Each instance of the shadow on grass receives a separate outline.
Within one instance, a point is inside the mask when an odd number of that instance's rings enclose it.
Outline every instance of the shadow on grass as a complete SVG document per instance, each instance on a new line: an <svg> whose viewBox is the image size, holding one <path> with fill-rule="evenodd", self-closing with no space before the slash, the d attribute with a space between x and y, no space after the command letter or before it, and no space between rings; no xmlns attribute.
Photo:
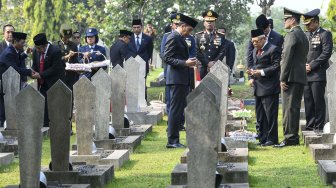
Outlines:
<svg viewBox="0 0 336 188"><path fill-rule="evenodd" d="M126 162L122 167L123 170L129 170L133 168L139 161L140 160L130 160ZM117 169L119 170L122 168Z"/></svg>
<svg viewBox="0 0 336 188"><path fill-rule="evenodd" d="M248 165L254 165L256 162L256 157L248 157Z"/></svg>

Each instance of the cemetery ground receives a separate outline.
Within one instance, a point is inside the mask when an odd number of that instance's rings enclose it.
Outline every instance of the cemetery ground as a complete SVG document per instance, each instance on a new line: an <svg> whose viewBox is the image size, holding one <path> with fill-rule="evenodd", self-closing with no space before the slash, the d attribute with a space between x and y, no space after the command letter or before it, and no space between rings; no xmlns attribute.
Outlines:
<svg viewBox="0 0 336 188"><path fill-rule="evenodd" d="M251 143L249 145L249 183L251 187L315 187L325 187L320 180L317 174L317 166L310 155L308 150L303 144L301 139L301 146L288 147L279 149L271 147L261 147ZM130 160L119 169L115 171L115 177L111 183L105 187L127 188L136 187L167 187L170 183L170 174L176 164L178 164L184 149L166 149L165 146L167 141L166 136L166 132L167 116L165 116L163 121L153 127L153 131L143 140L141 144L130 157ZM19 180L19 163L17 157L12 164L0 168L0 188L9 185L18 184ZM232 86L235 97L247 98L251 98L251 89L246 85L239 85L237 86ZM43 140L42 166L48 166L50 159L50 139ZM164 87L148 88L148 98L151 100L158 100L160 93L164 91ZM281 105L279 111L279 125L278 129L280 142L283 138ZM253 117L248 120L248 131L255 131L255 116L253 112ZM161 68L151 72L147 81L152 80L158 76ZM181 132L181 142L186 143L185 132ZM71 138L71 143L75 143L75 134ZM253 106L247 106L248 109L254 111Z"/></svg>

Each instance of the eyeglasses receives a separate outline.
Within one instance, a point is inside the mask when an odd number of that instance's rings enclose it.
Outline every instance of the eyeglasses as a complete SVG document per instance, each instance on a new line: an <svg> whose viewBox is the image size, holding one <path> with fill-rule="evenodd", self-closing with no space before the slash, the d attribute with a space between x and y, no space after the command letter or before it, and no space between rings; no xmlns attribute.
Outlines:
<svg viewBox="0 0 336 188"><path fill-rule="evenodd" d="M79 39L81 37L77 36L73 36L74 39Z"/></svg>

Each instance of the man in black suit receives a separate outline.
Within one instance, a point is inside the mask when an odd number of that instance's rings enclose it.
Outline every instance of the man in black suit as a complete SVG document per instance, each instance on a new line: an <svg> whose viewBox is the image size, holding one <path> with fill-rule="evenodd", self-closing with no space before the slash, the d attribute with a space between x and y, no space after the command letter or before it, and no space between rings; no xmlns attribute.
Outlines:
<svg viewBox="0 0 336 188"><path fill-rule="evenodd" d="M140 19L136 19L132 21L132 26L134 35L132 35L132 37L129 43L128 42L129 51L129 55L135 58L138 54L146 63L146 74L148 74L149 70L149 62L152 56L154 46L153 43L152 37L151 37L147 35L142 32L142 22Z"/></svg>
<svg viewBox="0 0 336 188"><path fill-rule="evenodd" d="M281 49L282 49L282 47L284 40L283 36L282 36L273 30L272 31L271 26L268 19L267 18L264 14L260 14L256 19L255 23L257 28L263 30L266 37L266 40L272 44L275 45ZM252 64L253 64L253 51L254 47L251 41L250 41L248 45L247 56L247 65ZM260 122L257 121L256 123L257 137L259 139L261 135L258 134L260 133L259 126Z"/></svg>
<svg viewBox="0 0 336 188"><path fill-rule="evenodd" d="M13 32L12 35L12 43L1 53L0 58L0 74L2 75L9 67L13 67L20 75L21 77L21 81L23 80L23 76L29 76L33 77L37 76L35 72L30 69L25 68L21 67L22 61L24 61L21 56L20 51L23 51L24 46L27 35L26 33L17 32Z"/></svg>
<svg viewBox="0 0 336 188"><path fill-rule="evenodd" d="M327 80L326 75L326 70L329 66L328 60L331 56L333 48L333 43L332 36L331 32L327 31L320 27L318 14L320 13L320 9L315 9L311 11L304 14L304 24L307 30L306 34L309 40L309 50L307 58L306 66L307 78L308 84L304 88L304 97L306 120L306 130L315 130L322 133L325 122L326 108L324 94L325 96L325 88Z"/></svg>
<svg viewBox="0 0 336 188"><path fill-rule="evenodd" d="M278 143L278 109L279 103L280 83L279 81L280 71L281 49L278 47L268 42L267 41L262 29L251 30L252 42L254 46L253 55L253 64L249 64L247 72L249 76L249 81L250 85L254 87L255 105L257 120L259 122L261 138L259 139L262 146L270 146Z"/></svg>
<svg viewBox="0 0 336 188"><path fill-rule="evenodd" d="M142 23L141 19L134 19L132 22L132 26L134 35L132 35L132 37L129 43L128 42L129 57L131 56L135 58L138 54L146 63L146 72L145 81L149 72L149 62L151 59L153 52L154 46L152 37L151 37L147 35L142 32ZM145 98L147 101L147 88L145 85Z"/></svg>
<svg viewBox="0 0 336 188"><path fill-rule="evenodd" d="M125 30L120 30L119 37L119 39L111 46L110 51L110 59L111 63L113 66L114 67L119 64L122 68L123 66L123 62L129 58L128 49L127 45L130 41L133 34L132 32Z"/></svg>
<svg viewBox="0 0 336 188"><path fill-rule="evenodd" d="M225 52L225 61L227 65L230 69L231 71L233 68L236 56L236 49L234 43L226 38L225 36L226 32L226 29L224 28L219 28L217 31L222 34L224 35L224 40L223 42L226 49Z"/></svg>
<svg viewBox="0 0 336 188"><path fill-rule="evenodd" d="M11 24L7 24L3 26L3 31L4 39L0 44L0 54L7 48L12 41L13 37L12 34L15 30L13 26Z"/></svg>
<svg viewBox="0 0 336 188"><path fill-rule="evenodd" d="M78 52L76 44L70 40L72 36L72 27L67 24L62 24L60 28L60 40L53 43L53 45L57 46L60 48L62 55L62 60L65 67L65 63L69 63L73 64L74 63L78 63ZM77 82L79 78L79 74L77 72L71 71L65 71L65 76L64 80L66 85L72 90L73 89L73 85Z"/></svg>
<svg viewBox="0 0 336 188"><path fill-rule="evenodd" d="M77 47L77 51L79 51L79 49L82 45L81 44L81 35L79 31L77 31L73 32L73 34L72 39L75 44Z"/></svg>
<svg viewBox="0 0 336 188"><path fill-rule="evenodd" d="M196 65L196 58L189 58L188 45L185 40L185 37L189 35L196 26L198 22L187 16L180 14L180 21L177 25L177 29L173 31L167 38L165 45L163 60L168 65L167 69L166 84L170 86L170 111L168 117L168 139L167 148L177 148L186 147L180 143L179 136L180 125L182 124L184 108L186 107L186 97L189 93L190 75L191 68Z"/></svg>
<svg viewBox="0 0 336 188"><path fill-rule="evenodd" d="M39 73L38 80L38 89L45 98L45 108L44 123L44 127L49 127L49 123L47 103L47 90L53 86L59 79L63 80L65 73L65 68L62 59L62 55L61 51L58 46L53 45L48 42L45 33L41 33L36 35L33 39L35 46L33 53L33 58L32 56L33 63L32 67L35 71Z"/></svg>
<svg viewBox="0 0 336 188"><path fill-rule="evenodd" d="M298 136L299 127L300 111L301 101L303 94L304 87L307 83L306 66L306 60L309 48L309 42L305 34L299 26L301 14L293 10L288 9L284 7L284 19L285 29L291 29L288 33L285 38L283 52L282 51L281 67L280 82L282 97L283 115L284 139L279 145L275 145L275 147L281 147L293 145L299 145L299 134Z"/></svg>

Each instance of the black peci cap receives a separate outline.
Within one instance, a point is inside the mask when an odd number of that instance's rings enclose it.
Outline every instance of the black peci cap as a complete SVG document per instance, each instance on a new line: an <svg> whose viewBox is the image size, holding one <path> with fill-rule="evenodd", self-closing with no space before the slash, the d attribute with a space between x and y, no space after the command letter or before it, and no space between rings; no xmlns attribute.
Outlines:
<svg viewBox="0 0 336 188"><path fill-rule="evenodd" d="M264 30L269 26L269 22L267 18L264 14L259 15L256 19L255 24L256 22L256 26L258 29L262 29Z"/></svg>
<svg viewBox="0 0 336 188"><path fill-rule="evenodd" d="M142 23L141 19L133 19L132 24L133 25L142 25Z"/></svg>
<svg viewBox="0 0 336 188"><path fill-rule="evenodd" d="M33 39L35 45L38 46L48 44L47 37L46 39L46 34L44 33L40 33L36 35Z"/></svg>
<svg viewBox="0 0 336 188"><path fill-rule="evenodd" d="M125 30L120 30L120 35L132 36L133 33L131 31Z"/></svg>
<svg viewBox="0 0 336 188"><path fill-rule="evenodd" d="M265 35L262 29L253 29L255 30L251 30L251 38L253 38Z"/></svg>
<svg viewBox="0 0 336 188"><path fill-rule="evenodd" d="M26 33L18 32L14 32L13 31L12 36L14 39L22 40L26 40L27 34Z"/></svg>
<svg viewBox="0 0 336 188"><path fill-rule="evenodd" d="M196 20L190 17L183 14L180 14L180 21L185 23L189 25L194 28L195 28L198 23Z"/></svg>

